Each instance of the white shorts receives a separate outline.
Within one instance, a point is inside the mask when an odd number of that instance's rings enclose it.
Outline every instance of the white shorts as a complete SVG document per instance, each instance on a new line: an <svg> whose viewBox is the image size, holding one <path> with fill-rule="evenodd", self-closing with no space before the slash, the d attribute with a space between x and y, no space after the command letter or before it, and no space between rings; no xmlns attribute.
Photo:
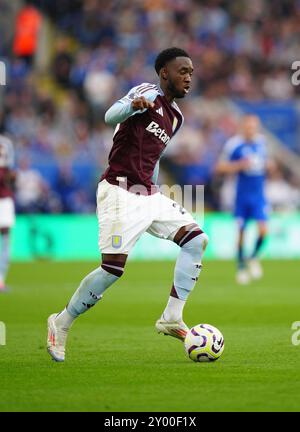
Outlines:
<svg viewBox="0 0 300 432"><path fill-rule="evenodd" d="M13 226L15 222L15 211L14 202L12 198L8 197L6 198L0 198L0 229L3 228L9 228Z"/></svg>
<svg viewBox="0 0 300 432"><path fill-rule="evenodd" d="M159 192L152 195L137 195L118 186L110 184L106 180L102 180L99 184L97 192L97 213L99 225L99 248L102 253L123 254L128 254L137 241L143 233L147 232L159 238L172 240L179 228L196 222L190 214L177 203Z"/></svg>

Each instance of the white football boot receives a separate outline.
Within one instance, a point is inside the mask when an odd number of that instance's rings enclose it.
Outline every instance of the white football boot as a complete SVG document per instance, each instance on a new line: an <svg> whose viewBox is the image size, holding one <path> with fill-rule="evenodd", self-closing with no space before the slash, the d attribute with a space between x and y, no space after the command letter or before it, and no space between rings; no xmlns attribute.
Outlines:
<svg viewBox="0 0 300 432"><path fill-rule="evenodd" d="M247 285L250 283L251 279L249 274L247 270L245 269L239 269L236 274L236 282L241 285Z"/></svg>
<svg viewBox="0 0 300 432"><path fill-rule="evenodd" d="M48 319L48 332L47 345L47 349L53 360L59 362L63 362L65 359L65 346L68 332L64 329L61 328L56 325L55 320L58 314L51 314Z"/></svg>
<svg viewBox="0 0 300 432"><path fill-rule="evenodd" d="M257 280L263 277L263 270L259 260L255 259L250 259L248 263L248 269L250 274L253 279Z"/></svg>
<svg viewBox="0 0 300 432"><path fill-rule="evenodd" d="M165 320L161 317L156 323L155 327L158 332L158 333L162 333L166 335L172 336L183 341L185 340L186 335L189 330L189 329L186 324L182 321L174 322L169 322Z"/></svg>

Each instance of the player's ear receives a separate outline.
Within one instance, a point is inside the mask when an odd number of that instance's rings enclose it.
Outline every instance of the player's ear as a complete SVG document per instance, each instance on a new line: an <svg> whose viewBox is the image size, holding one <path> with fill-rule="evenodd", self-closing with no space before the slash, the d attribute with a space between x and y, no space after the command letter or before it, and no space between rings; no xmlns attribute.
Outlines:
<svg viewBox="0 0 300 432"><path fill-rule="evenodd" d="M168 75L167 68L165 67L163 67L160 72L160 75L162 79L166 80L168 79Z"/></svg>

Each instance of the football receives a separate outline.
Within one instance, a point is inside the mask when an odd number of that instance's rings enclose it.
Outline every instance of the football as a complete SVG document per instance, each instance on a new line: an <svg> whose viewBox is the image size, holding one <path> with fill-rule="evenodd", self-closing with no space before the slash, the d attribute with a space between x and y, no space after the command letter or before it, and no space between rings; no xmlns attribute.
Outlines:
<svg viewBox="0 0 300 432"><path fill-rule="evenodd" d="M224 350L224 338L221 332L215 327L211 325L207 324L198 324L190 329L187 334L184 342L185 350L190 359L196 362L205 362L214 361L218 359L222 354Z"/></svg>

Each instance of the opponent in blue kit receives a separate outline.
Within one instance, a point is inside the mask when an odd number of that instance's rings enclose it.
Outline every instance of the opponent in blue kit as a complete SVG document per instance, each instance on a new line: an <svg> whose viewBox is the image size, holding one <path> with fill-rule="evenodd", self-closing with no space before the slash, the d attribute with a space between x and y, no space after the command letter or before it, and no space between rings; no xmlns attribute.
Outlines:
<svg viewBox="0 0 300 432"><path fill-rule="evenodd" d="M241 125L241 133L229 139L226 143L219 162L216 168L217 173L226 174L236 174L236 190L234 211L234 215L237 219L238 223L238 250L237 259L238 263L237 282L243 284L248 284L251 278L258 279L262 277L262 268L258 256L267 233L268 205L266 198L264 189L267 166L269 164L267 156L265 137L259 133L260 122L257 116L253 115L245 115L242 120ZM258 236L252 253L246 262L244 252L244 236L246 224L251 219L257 221L258 231Z"/></svg>

